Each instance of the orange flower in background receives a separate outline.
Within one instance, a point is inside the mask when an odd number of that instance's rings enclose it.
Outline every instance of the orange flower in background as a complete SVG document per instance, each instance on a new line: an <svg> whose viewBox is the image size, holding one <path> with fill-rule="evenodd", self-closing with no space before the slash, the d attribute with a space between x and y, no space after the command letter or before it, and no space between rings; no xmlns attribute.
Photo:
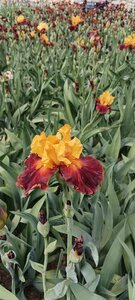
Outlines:
<svg viewBox="0 0 135 300"><path fill-rule="evenodd" d="M43 34L41 34L40 39L43 43L48 44L49 44L49 37L48 39L47 35Z"/></svg>
<svg viewBox="0 0 135 300"><path fill-rule="evenodd" d="M80 16L76 15L78 16L72 16L71 18L71 22L72 26L76 26L80 24L81 23L81 19Z"/></svg>
<svg viewBox="0 0 135 300"><path fill-rule="evenodd" d="M85 47L85 43L83 39L77 39L76 41L77 45L82 47L83 49Z"/></svg>
<svg viewBox="0 0 135 300"><path fill-rule="evenodd" d="M41 34L40 36L40 40L43 45L52 47L54 44L53 43L49 41L49 39L46 34Z"/></svg>
<svg viewBox="0 0 135 300"><path fill-rule="evenodd" d="M43 131L40 135L36 135L33 140L31 146L31 153L29 157L25 160L24 170L17 180L17 186L19 186L25 190L25 195L29 195L28 194L30 190L38 188L45 189L48 187L48 183L52 175L59 169L60 174L65 180L67 184L71 184L73 188L85 194L94 194L102 182L104 177L104 173L103 168L101 164L97 159L92 156L81 157L82 150L83 146L78 138L71 138L71 127L67 124L58 130L57 135L51 135L47 136Z"/></svg>
<svg viewBox="0 0 135 300"><path fill-rule="evenodd" d="M26 19L23 15L18 15L20 16L16 17L16 20L17 24L21 24L20 25L25 23Z"/></svg>
<svg viewBox="0 0 135 300"><path fill-rule="evenodd" d="M81 17L77 15L78 16L72 16L71 19L71 26L69 28L71 31L77 28L78 25L82 22Z"/></svg>
<svg viewBox="0 0 135 300"><path fill-rule="evenodd" d="M37 27L37 31L41 33L44 33L48 31L48 24L43 22L41 22Z"/></svg>
<svg viewBox="0 0 135 300"><path fill-rule="evenodd" d="M110 111L111 111L110 105L113 103L115 97L111 95L112 94L108 91L106 91L102 93L96 100L97 103L96 110L100 112L100 114L104 114Z"/></svg>
<svg viewBox="0 0 135 300"><path fill-rule="evenodd" d="M30 39L34 39L35 37L35 31L31 31L30 34Z"/></svg>
<svg viewBox="0 0 135 300"><path fill-rule="evenodd" d="M134 47L135 49L135 34L131 34L133 35L130 35L124 39L124 42L125 46L130 47Z"/></svg>

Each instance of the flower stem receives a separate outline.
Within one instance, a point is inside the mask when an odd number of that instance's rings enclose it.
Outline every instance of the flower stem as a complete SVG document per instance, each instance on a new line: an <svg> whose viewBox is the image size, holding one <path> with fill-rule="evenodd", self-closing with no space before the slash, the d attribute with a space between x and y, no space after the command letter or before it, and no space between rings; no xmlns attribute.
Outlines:
<svg viewBox="0 0 135 300"><path fill-rule="evenodd" d="M72 247L72 220L73 222L72 217L69 218L67 218L67 268L68 268L70 261L70 254ZM68 287L67 294L67 300L70 300L71 296L70 289L70 287ZM67 278L68 280L68 276L67 274Z"/></svg>
<svg viewBox="0 0 135 300"><path fill-rule="evenodd" d="M48 243L47 237L45 237L44 240L44 264L42 276L43 288L44 296L44 300L45 300L45 294L47 289L46 286L46 273L48 261L48 252L47 254L46 250Z"/></svg>
<svg viewBox="0 0 135 300"><path fill-rule="evenodd" d="M15 283L14 274L10 275L12 276L12 293L15 295L16 294L15 289Z"/></svg>

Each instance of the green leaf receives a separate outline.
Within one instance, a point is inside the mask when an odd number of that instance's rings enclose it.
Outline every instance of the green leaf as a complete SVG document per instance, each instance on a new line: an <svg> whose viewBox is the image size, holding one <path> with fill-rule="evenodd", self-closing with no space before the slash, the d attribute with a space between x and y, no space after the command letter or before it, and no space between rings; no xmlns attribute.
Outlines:
<svg viewBox="0 0 135 300"><path fill-rule="evenodd" d="M111 208L111 209L113 216L114 222L116 221L120 214L121 209L120 207L119 200L117 196L116 191L115 191L113 183L111 177L108 181L109 185L108 186L107 196L108 194L109 201Z"/></svg>
<svg viewBox="0 0 135 300"><path fill-rule="evenodd" d="M79 137L82 143L86 142L86 140L87 140L93 136L97 134L102 133L102 132L111 130L113 128L119 126L117 125L108 126L104 127L100 127L95 129L92 128L92 124L90 123L91 124L87 124L83 130L81 132L80 137Z"/></svg>
<svg viewBox="0 0 135 300"><path fill-rule="evenodd" d="M44 266L42 264L35 262L31 260L30 259L30 263L33 269L38 272L42 274L44 271Z"/></svg>
<svg viewBox="0 0 135 300"><path fill-rule="evenodd" d="M108 253L107 254L105 258L101 272L101 281L100 279L101 285L102 285L106 288L108 288L112 279L113 275L116 273L117 273L119 265L122 255L122 246L120 241L124 241L125 239L125 226L124 226L117 235L110 248Z"/></svg>
<svg viewBox="0 0 135 300"><path fill-rule="evenodd" d="M67 79L64 85L64 98L65 110L66 116L68 121L71 126L74 126L74 120L73 118L71 109L69 99L69 94L68 96L69 92L68 81Z"/></svg>
<svg viewBox="0 0 135 300"><path fill-rule="evenodd" d="M45 253L51 253L56 249L57 241L56 239L55 241L54 241L49 244L48 245L46 249L45 248Z"/></svg>
<svg viewBox="0 0 135 300"><path fill-rule="evenodd" d="M5 131L7 135L7 137L10 142L12 146L16 151L22 149L23 147L22 141L13 133L6 129L5 130Z"/></svg>
<svg viewBox="0 0 135 300"><path fill-rule="evenodd" d="M81 273L82 273L84 278L85 278L86 283L87 283L91 284L96 278L96 274L94 270L89 263L85 262L85 263L81 269Z"/></svg>
<svg viewBox="0 0 135 300"><path fill-rule="evenodd" d="M123 164L122 165L119 170L118 170L114 173L116 173L116 179L119 180L120 180L126 176L132 166L134 162L134 158L131 159L125 163Z"/></svg>
<svg viewBox="0 0 135 300"><path fill-rule="evenodd" d="M83 300L81 299L86 300L90 299L95 300L104 300L106 299L101 296L91 292L83 286L80 285L76 283L70 282L70 287L74 295L77 300Z"/></svg>
<svg viewBox="0 0 135 300"><path fill-rule="evenodd" d="M38 218L40 210L46 200L47 195L45 194L41 199L37 201L35 205L33 206L31 210L31 214L35 217Z"/></svg>
<svg viewBox="0 0 135 300"><path fill-rule="evenodd" d="M117 160L118 158L121 145L121 139L120 128L118 128L115 134L112 138L112 142L108 147L107 151L107 155L113 158L115 159L113 160Z"/></svg>
<svg viewBox="0 0 135 300"><path fill-rule="evenodd" d="M0 44L0 74L3 70L4 72L4 70L7 66L6 55L4 45Z"/></svg>
<svg viewBox="0 0 135 300"><path fill-rule="evenodd" d="M127 254L130 262L132 273L132 278L135 282L135 257L132 252L124 242L120 240L120 242Z"/></svg>
<svg viewBox="0 0 135 300"><path fill-rule="evenodd" d="M75 264L71 263L70 262L66 268L66 270L67 278L72 280L73 282L77 283L78 281L77 276L75 270Z"/></svg>
<svg viewBox="0 0 135 300"><path fill-rule="evenodd" d="M69 282L68 280L65 280L57 284L51 289L48 290L45 294L45 299L48 300L56 300L61 298L65 296L66 293L68 288Z"/></svg>
<svg viewBox="0 0 135 300"><path fill-rule="evenodd" d="M135 284L133 280L130 280L128 277L128 292L129 298L127 299L132 300L134 300L135 298Z"/></svg>
<svg viewBox="0 0 135 300"><path fill-rule="evenodd" d="M117 296L123 293L127 288L127 278L128 280L127 275L126 275L124 276L114 284L111 290L111 292L115 294Z"/></svg>
<svg viewBox="0 0 135 300"><path fill-rule="evenodd" d="M0 300L5 300L9 299L12 300L18 300L18 298L8 290L6 289L1 285L0 286Z"/></svg>
<svg viewBox="0 0 135 300"><path fill-rule="evenodd" d="M102 229L102 238L100 243L100 247L101 249L106 245L110 238L113 230L113 217L112 210L109 203L108 202L108 206L104 222Z"/></svg>
<svg viewBox="0 0 135 300"><path fill-rule="evenodd" d="M31 225L35 228L33 229L37 229L37 225L38 221L37 220L34 216L29 213L23 212L19 212L11 211L11 213L13 213L15 215L21 216L20 217L25 219L26 221L31 223Z"/></svg>

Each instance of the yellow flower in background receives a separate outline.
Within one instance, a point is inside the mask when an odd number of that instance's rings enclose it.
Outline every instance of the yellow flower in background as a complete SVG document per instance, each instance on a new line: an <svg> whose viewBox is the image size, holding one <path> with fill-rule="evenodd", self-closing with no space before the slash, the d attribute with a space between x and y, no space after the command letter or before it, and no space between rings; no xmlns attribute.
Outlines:
<svg viewBox="0 0 135 300"><path fill-rule="evenodd" d="M72 16L71 18L71 22L72 26L76 26L81 23L81 19L80 16L76 15L78 16Z"/></svg>
<svg viewBox="0 0 135 300"><path fill-rule="evenodd" d="M44 44L49 44L49 37L48 39L47 35L43 34L41 34L40 38L42 42L46 43Z"/></svg>
<svg viewBox="0 0 135 300"><path fill-rule="evenodd" d="M0 211L0 230L3 228L6 222L7 218L7 213L1 206Z"/></svg>
<svg viewBox="0 0 135 300"><path fill-rule="evenodd" d="M17 24L23 24L21 23L25 22L25 17L23 15L19 15L16 19Z"/></svg>
<svg viewBox="0 0 135 300"><path fill-rule="evenodd" d="M48 31L48 27L49 28L47 23L42 22L37 26L37 30L40 32L44 31Z"/></svg>
<svg viewBox="0 0 135 300"><path fill-rule="evenodd" d="M83 39L77 39L76 43L78 43L76 44L82 47L86 46L85 45L85 43Z"/></svg>
<svg viewBox="0 0 135 300"><path fill-rule="evenodd" d="M135 34L132 34L128 36L124 39L124 42L125 46L130 47L128 46L135 47Z"/></svg>
<svg viewBox="0 0 135 300"><path fill-rule="evenodd" d="M26 34L24 30L22 30L18 32L19 38L23 40L25 39L25 36Z"/></svg>
<svg viewBox="0 0 135 300"><path fill-rule="evenodd" d="M32 40L35 36L35 31L31 31L30 33L30 37Z"/></svg>
<svg viewBox="0 0 135 300"><path fill-rule="evenodd" d="M111 105L113 102L115 97L111 95L112 94L108 91L103 92L98 98L100 103L100 104L104 106Z"/></svg>

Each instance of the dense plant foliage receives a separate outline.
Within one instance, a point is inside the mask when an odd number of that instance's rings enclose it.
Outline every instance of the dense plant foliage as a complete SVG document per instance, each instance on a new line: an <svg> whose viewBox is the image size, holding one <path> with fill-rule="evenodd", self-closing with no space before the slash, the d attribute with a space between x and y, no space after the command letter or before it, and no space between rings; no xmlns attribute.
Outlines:
<svg viewBox="0 0 135 300"><path fill-rule="evenodd" d="M45 293L45 300L66 299L88 300L117 299L121 300L134 299L135 291L135 255L134 251L135 239L135 114L135 59L134 55L135 45L135 24L133 11L127 11L123 5L94 8L85 13L80 5L62 4L52 6L38 7L25 5L21 6L2 6L0 10L0 158L0 243L1 267L7 269L12 278L12 294L0 286L0 297L5 300L8 298L25 300L24 290L27 285L32 284ZM78 138L83 146L83 157L94 156L104 168L104 180L98 190L93 190L94 194L90 193L83 194L69 186L65 186L63 179L55 172L49 182L49 187L45 190L39 189L33 189L26 194L16 184L17 178L23 171L25 159L29 156L31 150L30 146L35 135L39 136L44 131L47 135L55 135L66 123L72 127L72 137ZM86 181L86 172L83 177L85 183L89 185ZM82 191L82 186L78 190Z"/></svg>

